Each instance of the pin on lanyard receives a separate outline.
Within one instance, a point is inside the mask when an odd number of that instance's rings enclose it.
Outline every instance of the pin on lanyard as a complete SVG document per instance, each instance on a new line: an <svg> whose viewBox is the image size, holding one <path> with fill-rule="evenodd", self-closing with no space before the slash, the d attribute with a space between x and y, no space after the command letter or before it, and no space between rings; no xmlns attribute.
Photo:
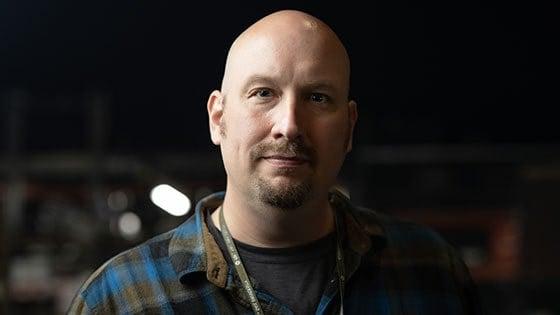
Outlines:
<svg viewBox="0 0 560 315"><path fill-rule="evenodd" d="M232 260L237 273L241 280L244 289L248 296L254 314L259 315L263 315L264 313L258 300L255 292L240 257L230 232L225 222L223 211L223 207L220 207L220 217L219 217L222 236L223 236L229 255ZM343 308L344 286L345 279L344 272L344 259L341 248L339 228L337 217L335 214L336 238L337 242L336 259L336 265L339 283L340 303L340 314L343 315Z"/></svg>

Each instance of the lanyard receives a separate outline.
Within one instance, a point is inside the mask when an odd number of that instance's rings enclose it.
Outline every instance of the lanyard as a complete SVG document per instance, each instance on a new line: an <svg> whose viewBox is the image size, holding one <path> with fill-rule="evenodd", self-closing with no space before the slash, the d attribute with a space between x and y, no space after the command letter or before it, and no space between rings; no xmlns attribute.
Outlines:
<svg viewBox="0 0 560 315"><path fill-rule="evenodd" d="M241 280L243 287L249 298L253 312L257 315L263 315L264 313L258 300L255 292L246 271L229 230L225 222L223 211L223 207L220 207L219 212L220 210L220 222L221 232L223 237L229 254L232 260L237 273ZM343 308L344 286L345 279L344 264L344 259L341 247L339 223L337 217L335 213L336 238L337 242L336 259L336 266L339 284L340 302L340 314L343 315Z"/></svg>

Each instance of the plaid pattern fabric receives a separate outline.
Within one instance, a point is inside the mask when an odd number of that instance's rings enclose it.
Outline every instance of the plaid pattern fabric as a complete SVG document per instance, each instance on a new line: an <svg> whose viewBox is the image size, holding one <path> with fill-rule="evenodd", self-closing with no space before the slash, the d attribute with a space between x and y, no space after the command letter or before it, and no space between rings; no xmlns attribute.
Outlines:
<svg viewBox="0 0 560 315"><path fill-rule="evenodd" d="M220 206L224 192L210 196L199 202L193 215L177 228L150 240L111 259L91 275L76 295L69 310L68 314L252 314L248 299L234 270L228 263L206 226L204 217L208 211ZM352 207L349 202L342 194L336 192L331 195L331 202L344 222L344 243L345 267L347 278L344 302L344 314L481 314L476 293L467 269L451 247L431 230L412 224L400 222L370 210ZM334 273L319 303L316 314L335 314L339 311L338 284ZM266 314L292 314L289 308L257 287L257 295Z"/></svg>

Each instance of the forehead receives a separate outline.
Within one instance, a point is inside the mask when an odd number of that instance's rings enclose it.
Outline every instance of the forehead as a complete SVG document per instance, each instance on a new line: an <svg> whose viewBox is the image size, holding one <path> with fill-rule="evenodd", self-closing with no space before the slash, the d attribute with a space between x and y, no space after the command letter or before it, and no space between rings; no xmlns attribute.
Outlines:
<svg viewBox="0 0 560 315"><path fill-rule="evenodd" d="M284 33L265 34L248 38L240 42L231 56L229 73L233 78L237 88L245 85L256 76L267 77L284 84L297 83L327 83L343 90L347 89L349 72L344 53L341 49L322 36L314 34L295 34L287 32Z"/></svg>

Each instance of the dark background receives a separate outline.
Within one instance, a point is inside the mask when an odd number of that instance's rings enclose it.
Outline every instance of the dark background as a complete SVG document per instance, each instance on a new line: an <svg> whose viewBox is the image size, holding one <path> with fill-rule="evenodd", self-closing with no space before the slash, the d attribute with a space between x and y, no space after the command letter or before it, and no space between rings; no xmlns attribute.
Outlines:
<svg viewBox="0 0 560 315"><path fill-rule="evenodd" d="M206 129L205 104L209 91L219 86L227 48L239 32L263 15L280 8L299 8L315 14L333 27L346 45L353 63L352 96L358 101L360 113L357 142L361 144L557 142L560 138L555 122L554 107L559 105L555 87L553 22L550 13L534 4L492 0L477 2L429 2L425 3L394 1L358 5L350 3L301 5L250 3L189 3L165 1L89 1L77 3L68 1L5 1L0 4L0 82L4 90L12 87L29 89L35 100L26 114L33 129L26 134L24 150L77 149L86 147L84 110L69 98L93 89L107 91L112 97L109 148L117 150L171 150L176 151L209 150L208 137L192 136Z"/></svg>
<svg viewBox="0 0 560 315"><path fill-rule="evenodd" d="M4 311L33 314L59 312L83 276L115 253L183 221L167 218L148 202L147 192L157 182L168 181L190 194L196 202L204 192L223 189L224 177L217 150L209 140L205 104L210 91L219 87L227 50L237 35L256 20L276 10L290 8L305 10L331 25L346 46L352 61L351 96L358 102L359 114L354 147L341 178L357 202L435 227L459 248L478 248L484 262L473 271L489 314L558 314L560 309L553 295L559 288L557 266L560 262L555 226L560 206L560 132L558 127L557 36L552 9L535 4L493 0L489 1L391 1L362 4L358 2L245 2L241 3L149 1L0 1L0 188L3 204L3 243L0 263L4 280L0 288L0 302ZM116 214L107 210L106 196L115 191L126 191L146 230L134 240L122 240L113 230ZM56 288L69 287L62 293L33 299L33 292L50 291L41 287L23 286L14 266L27 264L50 275L35 277L57 283ZM499 249L506 247L516 254L500 256ZM73 231L90 235L77 241ZM60 220L44 221L54 211ZM45 231L45 222L57 226ZM497 277L499 270L511 270ZM86 226L96 226L88 234Z"/></svg>

